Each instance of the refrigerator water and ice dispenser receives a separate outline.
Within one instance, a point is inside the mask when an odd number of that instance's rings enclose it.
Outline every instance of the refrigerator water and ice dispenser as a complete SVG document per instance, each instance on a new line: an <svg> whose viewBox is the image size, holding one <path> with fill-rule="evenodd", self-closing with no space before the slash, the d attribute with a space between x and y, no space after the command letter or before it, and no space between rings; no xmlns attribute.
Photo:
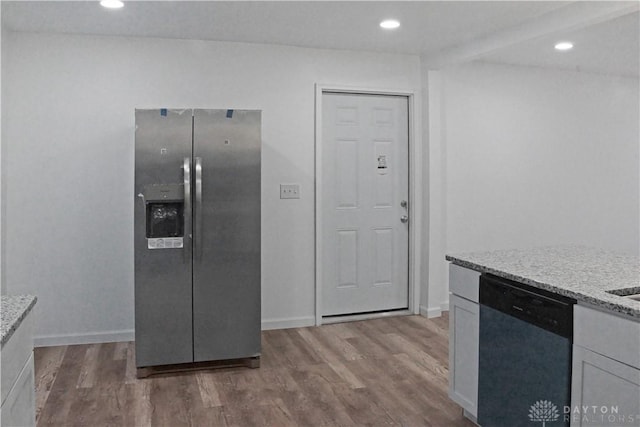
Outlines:
<svg viewBox="0 0 640 427"><path fill-rule="evenodd" d="M181 184L155 184L157 185L146 186L142 195L145 202L145 216L147 245L148 249L170 249L183 248L184 244L184 186Z"/></svg>

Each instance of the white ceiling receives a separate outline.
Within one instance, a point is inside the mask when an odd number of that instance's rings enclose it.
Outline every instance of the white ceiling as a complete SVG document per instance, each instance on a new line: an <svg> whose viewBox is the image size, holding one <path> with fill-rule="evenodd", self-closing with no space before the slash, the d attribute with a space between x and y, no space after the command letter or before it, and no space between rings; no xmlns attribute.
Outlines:
<svg viewBox="0 0 640 427"><path fill-rule="evenodd" d="M484 55L482 59L493 62L582 70L601 73L637 77L640 73L640 13L636 12L584 28L540 37ZM574 45L574 49L564 52L558 52L553 47L559 40L571 40Z"/></svg>
<svg viewBox="0 0 640 427"><path fill-rule="evenodd" d="M494 34L507 32L524 24L529 26L537 20L548 20L551 15L578 3L569 1L235 1L125 1L125 7L118 10L106 10L95 1L2 1L2 27L10 30L19 31L213 40L279 44L309 47L417 54L427 56L465 45ZM547 40L542 37L480 57L489 61L568 68L579 67L583 70L638 75L638 24L637 19L619 19L624 25L624 31L604 24L576 31L576 50L569 56L560 57L550 50L548 44L555 40L555 36ZM377 25L384 18L396 18L403 24L397 31L383 31ZM611 49L616 40L632 40L623 48ZM594 69L593 63L599 64L604 61L611 65ZM600 49L606 52L605 57L599 54ZM617 58L618 53L629 58Z"/></svg>

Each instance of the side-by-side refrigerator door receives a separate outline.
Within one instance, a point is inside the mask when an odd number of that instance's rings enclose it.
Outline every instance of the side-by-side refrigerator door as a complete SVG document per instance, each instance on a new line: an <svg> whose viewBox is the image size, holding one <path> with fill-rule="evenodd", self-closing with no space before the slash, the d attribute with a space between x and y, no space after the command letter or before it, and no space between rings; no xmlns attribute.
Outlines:
<svg viewBox="0 0 640 427"><path fill-rule="evenodd" d="M194 110L194 298L193 302L194 322L194 362L260 356L261 302L261 133L261 111L235 110Z"/></svg>
<svg viewBox="0 0 640 427"><path fill-rule="evenodd" d="M134 245L135 251L135 342L137 367L193 362L192 342L192 275L191 204L192 110L176 110L156 109L152 110L136 110L135 155Z"/></svg>

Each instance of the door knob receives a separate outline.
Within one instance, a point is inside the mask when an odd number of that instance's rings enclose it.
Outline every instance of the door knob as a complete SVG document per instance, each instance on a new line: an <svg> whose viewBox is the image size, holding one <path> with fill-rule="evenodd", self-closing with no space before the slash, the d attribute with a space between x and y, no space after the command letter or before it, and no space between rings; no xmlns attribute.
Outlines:
<svg viewBox="0 0 640 427"><path fill-rule="evenodd" d="M408 204L409 203L405 200L403 200L400 202L400 206L404 208L407 208Z"/></svg>
<svg viewBox="0 0 640 427"><path fill-rule="evenodd" d="M407 223L408 221L408 216L406 215L402 215L400 219L402 223Z"/></svg>

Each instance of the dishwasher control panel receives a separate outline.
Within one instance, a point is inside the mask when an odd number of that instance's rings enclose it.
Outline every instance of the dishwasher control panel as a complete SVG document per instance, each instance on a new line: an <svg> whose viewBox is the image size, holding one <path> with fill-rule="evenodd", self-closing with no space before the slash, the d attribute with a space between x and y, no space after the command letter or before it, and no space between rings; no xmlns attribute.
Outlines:
<svg viewBox="0 0 640 427"><path fill-rule="evenodd" d="M480 280L479 303L495 309L531 324L565 337L571 338L573 333L573 306L576 300L514 281L489 274L482 274Z"/></svg>

